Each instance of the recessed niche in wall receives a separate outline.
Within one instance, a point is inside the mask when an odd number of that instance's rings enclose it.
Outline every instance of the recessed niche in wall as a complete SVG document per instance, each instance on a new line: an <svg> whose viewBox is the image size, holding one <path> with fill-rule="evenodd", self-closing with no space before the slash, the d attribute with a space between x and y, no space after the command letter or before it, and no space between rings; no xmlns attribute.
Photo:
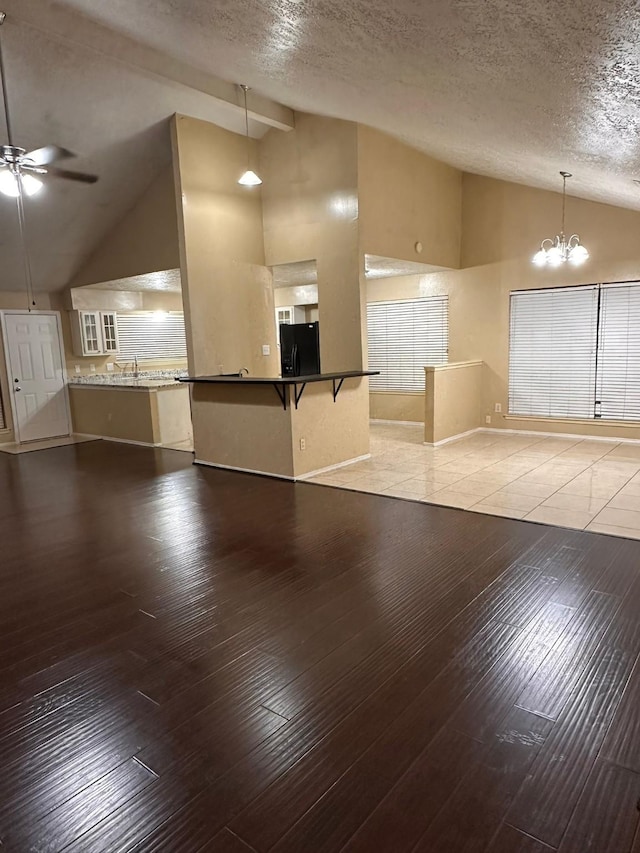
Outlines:
<svg viewBox="0 0 640 853"><path fill-rule="evenodd" d="M317 266L316 259L306 261L276 265L272 267L273 280L276 306L292 305L297 306L317 306L318 300L318 287Z"/></svg>

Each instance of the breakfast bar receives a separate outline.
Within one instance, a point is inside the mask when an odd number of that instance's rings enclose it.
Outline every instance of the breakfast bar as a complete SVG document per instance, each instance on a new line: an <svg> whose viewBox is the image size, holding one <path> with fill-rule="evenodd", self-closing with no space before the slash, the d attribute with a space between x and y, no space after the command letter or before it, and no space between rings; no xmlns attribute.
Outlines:
<svg viewBox="0 0 640 853"><path fill-rule="evenodd" d="M183 377L179 381L191 384L195 463L280 477L293 480L369 456L368 399L368 379L375 371L344 371L331 373L281 377L252 377L239 374Z"/></svg>

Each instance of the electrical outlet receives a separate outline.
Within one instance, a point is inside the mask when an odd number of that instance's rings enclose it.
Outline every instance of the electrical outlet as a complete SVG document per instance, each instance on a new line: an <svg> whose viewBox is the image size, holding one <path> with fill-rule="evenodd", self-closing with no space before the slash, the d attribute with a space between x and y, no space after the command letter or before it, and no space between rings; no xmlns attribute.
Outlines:
<svg viewBox="0 0 640 853"><path fill-rule="evenodd" d="M92 373L96 373L96 368L95 364L90 364L90 372Z"/></svg>
<svg viewBox="0 0 640 853"><path fill-rule="evenodd" d="M75 365L74 368L75 374L79 374L81 373L81 369L80 365Z"/></svg>
<svg viewBox="0 0 640 853"><path fill-rule="evenodd" d="M269 356L270 354L270 345L268 344L263 344L262 347L262 355L265 356Z"/></svg>
<svg viewBox="0 0 640 853"><path fill-rule="evenodd" d="M305 451L306 449L306 442L305 438L301 438L300 441L300 449L301 451Z"/></svg>
<svg viewBox="0 0 640 853"><path fill-rule="evenodd" d="M487 424L491 424L491 415L486 415L485 418L485 423Z"/></svg>
<svg viewBox="0 0 640 853"><path fill-rule="evenodd" d="M109 372L113 372L114 370L114 363L107 363L106 366L107 371Z"/></svg>
<svg viewBox="0 0 640 853"><path fill-rule="evenodd" d="M494 408L495 413L501 413L502 411L502 407L501 403L497 402L496 404L495 402L495 410Z"/></svg>

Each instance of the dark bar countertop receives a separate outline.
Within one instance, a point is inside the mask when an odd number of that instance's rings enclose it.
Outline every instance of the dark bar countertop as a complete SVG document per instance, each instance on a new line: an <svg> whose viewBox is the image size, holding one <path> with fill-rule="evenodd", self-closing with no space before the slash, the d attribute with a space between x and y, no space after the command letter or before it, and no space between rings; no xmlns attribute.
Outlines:
<svg viewBox="0 0 640 853"><path fill-rule="evenodd" d="M180 377L178 381L186 383L244 384L265 384L294 385L331 380L338 380L355 377L378 375L380 371L345 371L341 372L281 377L253 377L249 375L230 374L190 377Z"/></svg>
<svg viewBox="0 0 640 853"><path fill-rule="evenodd" d="M272 385L276 391L284 410L287 410L287 400L286 387L293 387L293 401L297 409L304 390L307 384L327 381L331 381L333 385L332 393L334 404L341 389L344 380L350 378L378 375L380 371L342 371L344 372L313 374L307 375L280 377L254 377L247 375L233 374L229 375L225 374L196 377L184 377L177 380L184 383L203 384L266 385Z"/></svg>

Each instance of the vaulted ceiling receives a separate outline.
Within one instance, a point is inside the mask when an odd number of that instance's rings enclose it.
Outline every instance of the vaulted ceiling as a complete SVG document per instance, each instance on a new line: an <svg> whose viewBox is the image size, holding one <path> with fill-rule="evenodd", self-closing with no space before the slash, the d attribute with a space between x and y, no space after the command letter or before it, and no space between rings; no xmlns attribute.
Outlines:
<svg viewBox="0 0 640 853"><path fill-rule="evenodd" d="M102 181L94 187L57 183L30 206L37 287L55 290L66 282L80 261L168 161L168 117L176 110L242 130L242 116L214 80L248 83L272 124L288 121L278 105L360 121L393 134L436 157L463 169L551 189L560 189L559 169L573 171L572 194L640 210L640 123L640 12L635 0L528 0L319 0L63 0L6 0L5 51L16 137L24 148L55 141L82 154L71 166L99 172ZM7 260L15 246L12 220L3 202L0 211L0 288L20 279L19 267ZM251 132L258 136L268 125L255 123Z"/></svg>
<svg viewBox="0 0 640 853"><path fill-rule="evenodd" d="M1 30L15 145L29 149L51 142L76 152L79 157L63 163L64 167L99 174L100 182L89 186L50 178L41 193L25 201L30 255L35 291L58 291L67 285L83 261L170 161L170 118L176 111L204 119L244 133L244 116L237 87L197 72L102 27L63 6L41 0L5 0L7 19ZM19 250L15 202L0 195L0 291L23 290L24 272ZM291 112L254 97L266 121L276 125L287 120ZM270 127L268 123L251 121L251 135L260 136ZM0 142L6 142L4 123L0 117Z"/></svg>

